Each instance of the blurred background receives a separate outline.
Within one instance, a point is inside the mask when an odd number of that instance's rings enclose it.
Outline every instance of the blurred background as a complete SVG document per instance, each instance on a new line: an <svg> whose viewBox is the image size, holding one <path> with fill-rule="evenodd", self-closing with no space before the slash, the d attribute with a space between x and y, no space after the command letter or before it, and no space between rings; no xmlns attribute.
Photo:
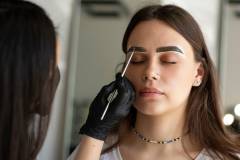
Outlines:
<svg viewBox="0 0 240 160"><path fill-rule="evenodd" d="M159 3L162 4L175 4L182 7L191 13L198 22L203 32L212 58L218 70L219 76L221 83L221 90L223 101L223 109L224 113L223 122L229 129L240 134L240 67L240 47L239 43L240 31L240 0L203 0L199 1L185 0L47 0L31 0L44 8L53 20L57 30L61 45L61 60L60 67L62 79L55 98L48 134L43 147L39 155L39 159L50 160L64 160L79 142L80 138L78 132L87 115L88 109L90 103L102 86L113 80L115 73L119 70L119 66L124 60L124 55L121 50L121 43L124 31L132 15L140 8L146 5Z"/></svg>

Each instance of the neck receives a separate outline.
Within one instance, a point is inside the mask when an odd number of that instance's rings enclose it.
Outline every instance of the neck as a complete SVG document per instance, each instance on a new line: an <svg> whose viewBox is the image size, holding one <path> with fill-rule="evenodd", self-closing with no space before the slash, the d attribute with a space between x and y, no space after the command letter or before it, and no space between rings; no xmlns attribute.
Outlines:
<svg viewBox="0 0 240 160"><path fill-rule="evenodd" d="M200 150L198 144L193 144L188 135L185 132L187 131L184 129L185 117L185 112L178 110L178 111L155 116L151 115L147 115L137 112L136 120L135 124L135 128L140 134L146 138L153 140L159 141L170 140L181 136L181 140L177 141L167 144L158 144L148 143L144 141L135 134L134 131L128 132L121 141L121 145L124 149L124 145L127 149L134 148L139 152L152 153L150 154L160 153L161 155L166 154L170 155L174 153L179 153L185 156L185 148L189 152L191 156L196 155ZM184 144L184 149L183 147Z"/></svg>
<svg viewBox="0 0 240 160"><path fill-rule="evenodd" d="M157 140L162 140L171 139L185 135L184 134L184 116L185 118L184 113L175 115L174 113L169 113L165 115L156 116L152 116L141 114L143 113L138 112L137 114L135 126L136 130L146 137L149 138Z"/></svg>

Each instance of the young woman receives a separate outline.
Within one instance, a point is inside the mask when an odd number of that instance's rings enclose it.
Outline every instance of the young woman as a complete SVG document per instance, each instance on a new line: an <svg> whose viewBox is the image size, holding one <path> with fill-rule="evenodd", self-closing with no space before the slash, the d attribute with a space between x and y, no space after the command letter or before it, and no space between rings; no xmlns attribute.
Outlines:
<svg viewBox="0 0 240 160"><path fill-rule="evenodd" d="M0 57L0 92L1 90L0 102L0 160L33 160L35 159L41 147L46 134L47 129L50 116L51 105L59 79L59 71L57 66L56 39L56 35L54 26L52 22L46 14L44 10L38 6L32 3L23 1L0 1Z"/></svg>
<svg viewBox="0 0 240 160"><path fill-rule="evenodd" d="M235 139L228 134L222 123L222 119L218 84L215 69L212 61L210 57L201 31L198 25L191 15L184 10L174 5L155 5L142 8L136 13L131 20L123 37L122 48L125 54L134 53L126 73L126 77L120 78L113 82L115 85L114 89L120 90L117 96L110 105L105 119L99 120L107 103L107 95L113 91L112 86L105 86L91 104L89 116L85 124L81 129L81 133L85 135L75 153L75 159L82 160L96 160L100 158L102 160L140 160L153 159L170 160L186 160L190 159L201 160L213 160L220 159L235 160L239 159L240 147L239 139ZM106 137L111 138L111 135L115 136L116 142L101 153L104 141L109 141ZM133 92L135 93L135 98L132 104L132 100ZM132 83L134 90L130 89ZM122 118L122 120L119 127L118 124ZM126 112L130 109L130 113Z"/></svg>

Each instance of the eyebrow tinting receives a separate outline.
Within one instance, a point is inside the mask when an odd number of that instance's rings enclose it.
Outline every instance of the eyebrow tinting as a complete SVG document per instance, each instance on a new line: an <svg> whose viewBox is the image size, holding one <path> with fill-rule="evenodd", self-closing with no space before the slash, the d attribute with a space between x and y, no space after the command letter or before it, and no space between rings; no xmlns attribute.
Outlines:
<svg viewBox="0 0 240 160"><path fill-rule="evenodd" d="M180 53L182 56L184 53L179 47L175 46L163 46L165 47L160 47L156 48L156 51L157 53L162 52L175 51L173 52ZM146 49L143 47L135 46L133 46L129 48L127 52L128 52L128 53L133 51L133 50L137 52L146 52Z"/></svg>

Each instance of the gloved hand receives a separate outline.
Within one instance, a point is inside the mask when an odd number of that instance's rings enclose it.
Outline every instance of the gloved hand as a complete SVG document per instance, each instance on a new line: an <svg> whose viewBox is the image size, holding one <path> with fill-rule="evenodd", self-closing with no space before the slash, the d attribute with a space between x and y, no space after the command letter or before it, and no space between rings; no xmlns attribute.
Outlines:
<svg viewBox="0 0 240 160"><path fill-rule="evenodd" d="M135 92L133 87L129 80L125 77L121 77L120 73L119 72L116 76L116 80L111 83L110 84L103 87L93 101L90 106L88 117L85 123L80 130L80 134L81 133L100 140L105 140L109 132L119 123L121 119L128 115L131 106L135 98ZM116 88L118 92L118 94L117 95L110 104L108 109L103 120L101 120L101 117L107 105L109 96Z"/></svg>

